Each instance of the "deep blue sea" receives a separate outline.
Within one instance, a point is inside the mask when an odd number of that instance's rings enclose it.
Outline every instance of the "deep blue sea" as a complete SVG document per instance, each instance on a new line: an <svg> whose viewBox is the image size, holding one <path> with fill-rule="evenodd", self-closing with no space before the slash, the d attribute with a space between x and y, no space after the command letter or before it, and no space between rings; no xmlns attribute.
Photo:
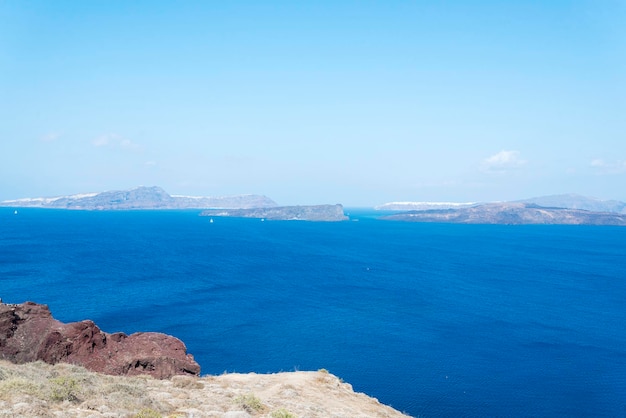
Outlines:
<svg viewBox="0 0 626 418"><path fill-rule="evenodd" d="M174 335L184 341L206 374L328 369L361 391L413 416L432 417L560 416L609 417L626 416L626 227L465 225L407 223L377 220L365 211L353 211L351 216L359 222L319 223L220 218L199 217L197 211L100 212L21 209L16 216L13 209L0 208L0 297L11 304L29 300L49 305L55 318L65 321L92 319L106 332L158 331Z"/></svg>

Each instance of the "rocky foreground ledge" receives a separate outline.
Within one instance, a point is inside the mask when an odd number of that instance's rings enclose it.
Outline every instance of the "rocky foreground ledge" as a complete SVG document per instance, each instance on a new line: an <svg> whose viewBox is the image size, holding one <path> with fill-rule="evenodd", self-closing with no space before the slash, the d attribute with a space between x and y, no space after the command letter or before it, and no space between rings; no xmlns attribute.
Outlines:
<svg viewBox="0 0 626 418"><path fill-rule="evenodd" d="M167 378L177 375L200 375L200 366L186 350L184 343L175 337L159 333L149 332L127 335L123 333L104 333L90 320L65 324L53 318L47 305L26 302L22 304L8 304L0 303L0 358L18 364L40 360L50 364L62 362L80 365L92 371L115 375L131 375L146 374L159 379Z"/></svg>
<svg viewBox="0 0 626 418"><path fill-rule="evenodd" d="M351 386L326 371L294 372L271 374L227 374L201 377L189 376L174 376L169 379L156 380L148 376L112 376L88 371L82 367L63 363L49 365L40 361L19 365L0 360L0 417L60 417L93 418L105 417L144 418L205 418L406 418L407 416L361 393L355 393Z"/></svg>
<svg viewBox="0 0 626 418"><path fill-rule="evenodd" d="M199 377L200 368L181 341L173 337L159 333L105 334L91 320L65 324L53 318L47 306L28 302L21 304L4 304L0 302L0 417L130 417L134 418L183 417L246 418L253 417L290 418L355 417L403 418L407 416L364 394L354 392L351 386L325 370L268 374L229 374Z"/></svg>

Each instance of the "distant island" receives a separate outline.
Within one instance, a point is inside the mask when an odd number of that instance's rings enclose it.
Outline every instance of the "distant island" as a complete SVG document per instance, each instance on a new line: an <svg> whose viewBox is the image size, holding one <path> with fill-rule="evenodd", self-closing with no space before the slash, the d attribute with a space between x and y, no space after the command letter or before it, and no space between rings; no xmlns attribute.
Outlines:
<svg viewBox="0 0 626 418"><path fill-rule="evenodd" d="M614 200L604 200L582 196L575 194L560 194L558 195L543 196L526 199L507 202L437 202L417 201L389 202L373 207L377 210L394 211L418 211L468 208L488 204L512 204L517 203L533 205L550 208L576 209L597 212L609 212L613 213L626 214L626 202Z"/></svg>
<svg viewBox="0 0 626 418"><path fill-rule="evenodd" d="M389 202L374 207L375 210L394 211L426 210L439 209L454 209L464 207L470 207L480 204L473 202L422 202L400 201L398 202Z"/></svg>
<svg viewBox="0 0 626 418"><path fill-rule="evenodd" d="M87 193L47 198L24 198L0 202L0 206L7 207L31 207L80 210L125 210L148 209L199 209L218 208L237 209L267 207L276 207L276 203L268 197L260 195L243 195L212 197L204 197L171 195L159 187L146 187L142 186L130 190L110 191L95 193Z"/></svg>
<svg viewBox="0 0 626 418"><path fill-rule="evenodd" d="M626 215L612 212L601 212L578 209L551 207L545 207L530 203L509 202L505 203L498 203L480 204L475 206L452 209L438 209L407 211L381 217L380 219L416 222L430 222L476 224L507 224L511 225L532 224L607 225L626 226Z"/></svg>
<svg viewBox="0 0 626 418"><path fill-rule="evenodd" d="M348 218L344 213L343 206L339 204L334 205L289 206L284 206L244 209L232 209L226 210L212 209L203 211L200 216L227 217L233 217L254 218L272 220L295 220L331 222L348 220Z"/></svg>
<svg viewBox="0 0 626 418"><path fill-rule="evenodd" d="M626 202L615 200L605 200L587 197L575 194L562 194L555 195L536 197L528 199L517 201L519 203L533 204L544 207L576 209L598 212L606 212L626 214Z"/></svg>
<svg viewBox="0 0 626 418"><path fill-rule="evenodd" d="M171 195L161 188L141 186L133 189L50 197L26 198L1 201L0 207L65 209L72 210L172 210L195 209L202 210L199 216L255 218L266 220L295 220L332 222L349 220L341 204L302 205L298 206L280 206L267 196L251 194L215 197ZM615 200L601 200L573 194L563 194L506 202L414 202L406 201L385 203L373 208L382 211L391 211L378 219L415 222L433 222L487 224L578 224L601 225L626 225L626 203Z"/></svg>
<svg viewBox="0 0 626 418"><path fill-rule="evenodd" d="M479 224L576 224L599 225L626 225L626 203L615 200L602 200L574 194L562 194L558 195L545 196L509 202L469 202L465 203L445 202L390 202L374 207L378 210L395 211L396 213L383 216L380 219L416 222L433 222Z"/></svg>
<svg viewBox="0 0 626 418"><path fill-rule="evenodd" d="M212 197L171 195L159 187L146 187L142 186L130 190L112 191L97 193L88 193L46 198L24 198L0 202L0 207L8 207L23 208L27 207L78 210L166 210L203 209L201 216L216 216L258 218L273 220L339 221L347 220L342 205L279 206L271 199L262 195L241 195Z"/></svg>

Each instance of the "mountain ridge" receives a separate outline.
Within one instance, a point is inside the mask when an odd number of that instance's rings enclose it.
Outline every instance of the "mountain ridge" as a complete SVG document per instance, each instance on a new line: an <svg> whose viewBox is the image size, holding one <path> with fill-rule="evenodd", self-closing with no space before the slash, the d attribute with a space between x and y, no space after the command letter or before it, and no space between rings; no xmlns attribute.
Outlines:
<svg viewBox="0 0 626 418"><path fill-rule="evenodd" d="M626 215L613 212L601 212L578 209L539 206L533 203L506 202L504 203L491 203L454 209L439 209L415 211L407 211L383 217L380 219L415 222L426 222L472 224L496 224L519 225L539 224L564 225L609 225L626 226Z"/></svg>
<svg viewBox="0 0 626 418"><path fill-rule="evenodd" d="M613 213L626 214L626 202L615 200L606 200L594 198L572 193L567 194L559 194L534 197L526 199L498 202L455 202L419 201L389 202L373 207L378 210L413 211L454 209L474 207L482 205L493 204L531 204L547 208L556 208L584 210L598 212L608 212Z"/></svg>
<svg viewBox="0 0 626 418"><path fill-rule="evenodd" d="M320 221L326 222L345 221L350 218L344 214L344 210L341 204L334 205L312 205L290 206L279 206L267 208L233 209L224 210L218 209L211 209L203 211L199 216L234 217L274 220L279 220Z"/></svg>
<svg viewBox="0 0 626 418"><path fill-rule="evenodd" d="M274 207L278 205L267 196L251 194L215 197L171 195L158 186L140 186L135 188L126 190L115 190L96 193L85 193L63 196L14 199L0 202L0 206L7 207L30 207L81 210L128 210L151 209L208 209L212 208L227 209L242 209L262 207Z"/></svg>
<svg viewBox="0 0 626 418"><path fill-rule="evenodd" d="M626 202L615 200L606 200L583 196L578 194L571 193L569 194L562 194L541 196L532 198L515 201L520 203L535 204L544 207L549 207L584 210L599 212L606 212L626 214Z"/></svg>

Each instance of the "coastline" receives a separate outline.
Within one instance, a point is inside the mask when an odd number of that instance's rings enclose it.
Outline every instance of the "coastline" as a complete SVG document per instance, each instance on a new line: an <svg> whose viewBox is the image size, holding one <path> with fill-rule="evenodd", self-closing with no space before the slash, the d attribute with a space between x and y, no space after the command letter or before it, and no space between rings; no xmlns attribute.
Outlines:
<svg viewBox="0 0 626 418"><path fill-rule="evenodd" d="M351 385L324 370L287 372L271 374L225 374L217 376L175 376L169 379L155 379L147 375L137 376L113 376L88 371L82 367L66 363L47 364L40 361L18 365L0 359L0 416L25 416L52 417L61 415L68 417L212 417L216 418L277 417L285 418L294 417L358 417L403 418L408 416L362 393L354 392Z"/></svg>
<svg viewBox="0 0 626 418"><path fill-rule="evenodd" d="M55 320L47 306L25 301L21 304L7 304L0 301L0 416L26 416L49 417L61 415L72 417L230 417L265 416L275 418L348 416L353 417L404 417L400 413L364 394L354 392L352 386L323 369L313 372L296 371L270 374L236 373L200 377L200 367L187 352L183 342L167 334L144 332L129 335L104 333L90 320L66 323Z"/></svg>

